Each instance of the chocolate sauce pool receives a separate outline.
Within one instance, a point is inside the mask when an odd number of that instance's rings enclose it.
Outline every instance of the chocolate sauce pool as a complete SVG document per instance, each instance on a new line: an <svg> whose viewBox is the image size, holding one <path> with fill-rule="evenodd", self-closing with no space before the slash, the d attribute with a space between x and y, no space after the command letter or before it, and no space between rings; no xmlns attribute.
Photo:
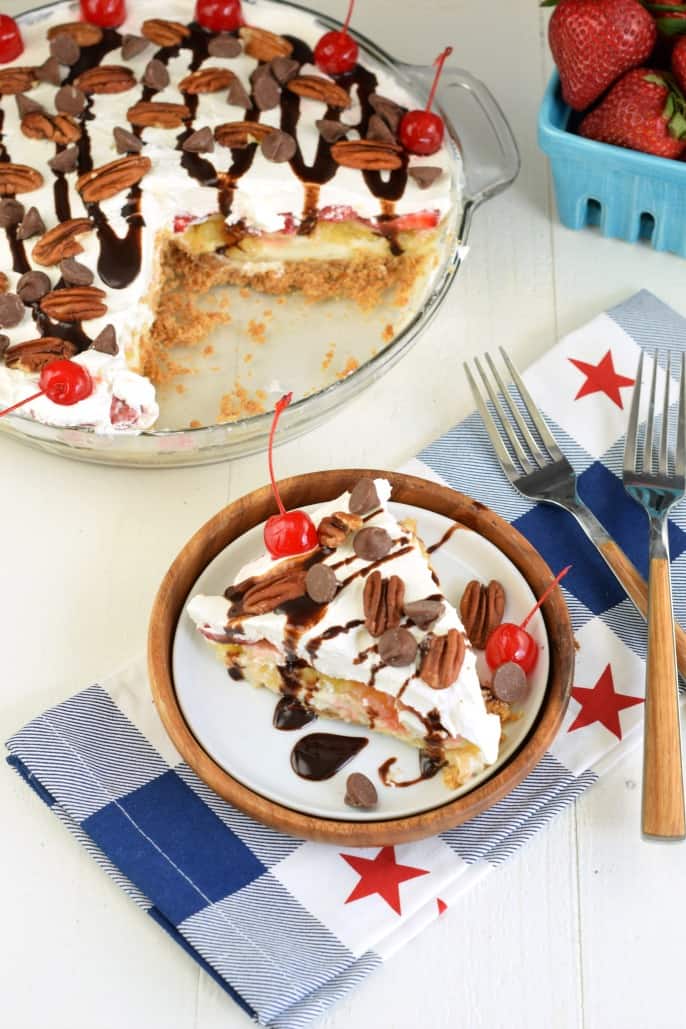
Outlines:
<svg viewBox="0 0 686 1029"><path fill-rule="evenodd" d="M295 745L291 753L291 765L296 774L305 779L312 781L322 781L330 778L340 770L368 744L368 739L364 737L351 737L328 733L311 733L301 738Z"/></svg>
<svg viewBox="0 0 686 1029"><path fill-rule="evenodd" d="M275 708L273 718L273 725L276 729L284 731L294 731L315 720L318 715L294 696L283 696L278 702Z"/></svg>

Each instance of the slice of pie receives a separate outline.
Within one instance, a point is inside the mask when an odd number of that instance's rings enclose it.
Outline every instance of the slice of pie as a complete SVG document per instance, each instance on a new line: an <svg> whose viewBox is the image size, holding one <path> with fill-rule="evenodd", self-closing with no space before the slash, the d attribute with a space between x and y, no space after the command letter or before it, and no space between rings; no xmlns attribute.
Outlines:
<svg viewBox="0 0 686 1029"><path fill-rule="evenodd" d="M223 597L197 595L189 601L188 612L202 634L215 646L233 678L297 699L317 714L368 727L416 747L442 766L445 782L451 789L461 785L497 759L501 734L501 716L507 717L507 706L498 702L497 713L489 710L477 676L476 657L455 607L443 595L425 549L411 522L399 523L387 508L391 487L386 480L363 479L353 491L320 508L313 517L321 546L300 557L274 561L267 555L242 569Z"/></svg>
<svg viewBox="0 0 686 1029"><path fill-rule="evenodd" d="M461 206L462 160L448 132L440 149L428 158L409 154L398 139L398 125L406 109L422 107L388 66L362 50L353 70L333 78L315 66L313 51L324 29L317 17L297 7L261 0L245 5L243 26L233 32L215 33L194 21L194 0L136 0L119 29L103 29L75 21L74 3L57 3L20 20L24 51L0 71L0 408L32 395L41 366L54 357L73 357L86 365L98 384L97 400L61 408L43 396L25 407L22 413L49 423L92 426L99 431L137 431L154 425L158 412L152 383L130 377L170 374L165 348L180 342L177 314L217 284L232 284L278 295L300 290L314 300L347 297L371 308L392 289L406 298L429 276L454 231ZM194 305L189 332L211 324Z"/></svg>

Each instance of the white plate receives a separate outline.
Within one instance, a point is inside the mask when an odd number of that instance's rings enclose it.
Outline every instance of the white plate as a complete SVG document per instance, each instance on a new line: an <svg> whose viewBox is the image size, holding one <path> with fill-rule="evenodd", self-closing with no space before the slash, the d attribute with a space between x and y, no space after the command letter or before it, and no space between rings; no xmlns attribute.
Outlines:
<svg viewBox="0 0 686 1029"><path fill-rule="evenodd" d="M418 775L418 751L392 738L322 717L297 731L278 731L271 723L277 699L271 692L232 680L216 655L184 612L176 628L172 657L173 676L180 707L193 734L210 756L240 783L271 800L309 815L357 821L396 818L414 815L454 800L494 774L523 742L532 727L544 697L549 671L549 645L542 616L538 612L528 627L540 648L539 659L530 679L529 697L518 711L521 717L507 725L497 762L459 790L446 789L440 775L407 788L383 787L376 770L390 757L398 758L392 772L396 779L412 779ZM500 580L506 592L505 621L520 622L536 602L531 590L521 573L492 543L466 528L453 534L431 557L445 595L456 604L469 580ZM367 737L370 743L331 779L320 782L305 781L291 770L290 753L298 738L315 731ZM191 593L222 594L243 565L256 558L263 550L261 527L256 527L235 541L213 560L196 582ZM345 782L351 771L363 772L378 785L379 808L368 813L344 805ZM428 546L440 540L452 523L444 517L423 509L400 504L390 504L396 518L415 517L419 534Z"/></svg>

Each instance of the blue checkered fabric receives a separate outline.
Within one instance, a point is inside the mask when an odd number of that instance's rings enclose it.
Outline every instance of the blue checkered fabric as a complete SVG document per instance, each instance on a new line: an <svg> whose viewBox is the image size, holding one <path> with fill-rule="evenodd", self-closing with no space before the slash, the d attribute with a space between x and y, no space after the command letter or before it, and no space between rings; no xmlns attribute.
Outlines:
<svg viewBox="0 0 686 1029"><path fill-rule="evenodd" d="M143 662L128 672L125 692L118 676L88 688L36 718L8 740L9 762L112 879L216 980L253 1019L276 1029L298 1029L322 1014L464 892L464 887L501 863L595 781L600 771L641 735L641 701L623 712L619 734L604 724L582 725L575 699L553 750L518 788L483 815L433 840L401 847L358 851L370 865L381 856L422 872L400 886L401 910L382 895L354 899L357 874L336 848L293 839L258 824L217 797L169 747L149 710L140 722L131 713L131 693L150 706ZM610 666L623 693L641 698L645 636L643 624L592 547L565 513L525 501L504 479L478 416L472 415L422 452L418 467L495 508L528 537L554 569L574 563L563 587L580 645L576 682L588 690ZM593 354L593 339L610 340L615 361L625 373L638 345L686 347L686 321L644 291L560 344L533 367L561 394L539 400L556 435L580 474L580 492L639 568L647 570L647 535L644 516L621 486L621 433L604 419L611 401L605 396L559 398L582 381L568 363L582 345ZM671 528L675 601L680 617L686 615L686 509L677 508ZM598 432L589 434L587 421L598 418Z"/></svg>

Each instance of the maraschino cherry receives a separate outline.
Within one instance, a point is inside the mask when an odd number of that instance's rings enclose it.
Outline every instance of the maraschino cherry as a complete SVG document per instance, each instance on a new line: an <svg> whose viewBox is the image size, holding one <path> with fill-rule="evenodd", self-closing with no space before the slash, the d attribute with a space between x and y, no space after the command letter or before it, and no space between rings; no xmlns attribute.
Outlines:
<svg viewBox="0 0 686 1029"><path fill-rule="evenodd" d="M348 11L342 30L338 31L333 30L324 34L317 43L314 52L315 63L320 70L330 75L339 75L353 70L358 61L358 45L348 32L348 29L352 14L355 0L350 0Z"/></svg>
<svg viewBox="0 0 686 1029"><path fill-rule="evenodd" d="M431 111L440 76L446 60L452 53L452 47L447 47L436 60L436 72L426 108L422 110L413 110L406 113L400 121L399 130L400 143L412 154L427 156L436 153L442 145L444 136L444 124L442 118Z"/></svg>
<svg viewBox="0 0 686 1029"><path fill-rule="evenodd" d="M264 540L266 548L274 559L298 555L314 549L318 544L318 536L316 528L310 517L303 511L286 511L280 497L275 479L273 465L273 441L278 421L282 412L291 402L292 392L281 398L275 406L268 446L269 473L272 487L280 513L269 518L264 529Z"/></svg>
<svg viewBox="0 0 686 1029"><path fill-rule="evenodd" d="M125 0L81 0L81 15L84 20L103 28L116 28L123 24L126 17L126 11Z"/></svg>
<svg viewBox="0 0 686 1029"><path fill-rule="evenodd" d="M66 359L57 359L44 365L39 378L40 390L0 412L0 417L8 414L20 407L44 395L48 397L54 403L65 406L71 406L91 395L94 387L93 380L86 368L76 362Z"/></svg>
<svg viewBox="0 0 686 1029"><path fill-rule="evenodd" d="M197 22L205 28L215 32L225 32L234 31L243 25L243 20L240 0L197 0L195 15Z"/></svg>
<svg viewBox="0 0 686 1029"><path fill-rule="evenodd" d="M24 46L19 27L14 19L8 15L0 14L0 63L6 63L15 59L23 52Z"/></svg>
<svg viewBox="0 0 686 1029"><path fill-rule="evenodd" d="M538 644L525 629L536 612L570 569L571 565L563 569L544 592L534 607L520 625L512 623L502 623L491 634L487 642L485 654L488 665L494 671L505 663L513 662L520 666L527 676L532 672L538 659L539 649Z"/></svg>

